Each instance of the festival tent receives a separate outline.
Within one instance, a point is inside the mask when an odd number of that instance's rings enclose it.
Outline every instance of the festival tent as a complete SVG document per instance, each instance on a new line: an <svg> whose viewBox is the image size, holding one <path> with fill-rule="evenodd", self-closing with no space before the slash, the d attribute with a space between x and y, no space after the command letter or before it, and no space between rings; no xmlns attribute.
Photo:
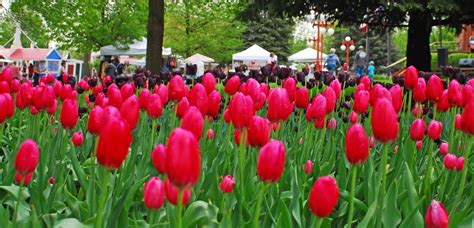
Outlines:
<svg viewBox="0 0 474 228"><path fill-rule="evenodd" d="M119 56L123 55L134 56L142 56L146 55L147 45L147 39L145 38L140 39L142 40L135 40L132 44L116 46L112 45L105 46L100 48L100 55L103 56ZM171 55L171 48L163 48L162 55L167 56Z"/></svg>
<svg viewBox="0 0 474 228"><path fill-rule="evenodd" d="M195 63L197 62L210 63L214 62L214 59L211 58L198 53L197 53L186 59L185 60L186 63Z"/></svg>
<svg viewBox="0 0 474 228"><path fill-rule="evenodd" d="M58 76L60 68L60 63L62 59L61 55L59 53L56 49L28 48L19 48L10 53L9 59L13 60L24 61L38 61L40 65L40 69L45 69L47 73L52 73Z"/></svg>
<svg viewBox="0 0 474 228"><path fill-rule="evenodd" d="M256 44L254 44L254 45L243 51L235 54L234 53L232 57L233 61L233 66L235 69L235 62L238 61L242 61L246 64L248 65L251 61L255 60L257 64L261 66L265 65L267 61L270 57L270 52L269 52Z"/></svg>
<svg viewBox="0 0 474 228"><path fill-rule="evenodd" d="M316 60L316 56L321 53L320 52L312 48L309 47L296 53L292 55L288 58L289 61L298 62L308 62L308 63L317 61ZM325 61L327 59L327 55L323 53L322 55L323 57L323 61Z"/></svg>

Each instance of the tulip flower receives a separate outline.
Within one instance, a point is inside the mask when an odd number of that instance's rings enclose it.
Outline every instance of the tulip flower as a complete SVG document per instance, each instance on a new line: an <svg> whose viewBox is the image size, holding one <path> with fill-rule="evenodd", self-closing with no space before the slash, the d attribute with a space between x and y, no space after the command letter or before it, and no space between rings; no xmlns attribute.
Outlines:
<svg viewBox="0 0 474 228"><path fill-rule="evenodd" d="M366 112L368 108L369 104L370 96L368 91L362 90L356 93L355 94L354 99L354 103L353 108L354 112L361 114Z"/></svg>
<svg viewBox="0 0 474 228"><path fill-rule="evenodd" d="M19 91L16 97L16 101L15 101L17 108L18 108L22 110L32 105L33 105L33 96L34 92L32 88L30 87L28 83L23 83L21 86Z"/></svg>
<svg viewBox="0 0 474 228"><path fill-rule="evenodd" d="M257 165L257 173L261 181L266 182L273 183L278 181L282 175L285 161L286 154L285 150L284 143L276 140L272 140L261 148L258 158Z"/></svg>
<svg viewBox="0 0 474 228"><path fill-rule="evenodd" d="M122 105L123 99L121 93L119 89L109 88L107 92L107 93L109 100L109 104L117 108L118 109L120 109Z"/></svg>
<svg viewBox="0 0 474 228"><path fill-rule="evenodd" d="M392 100L392 104L396 112L399 113L402 107L403 98L403 94L400 86L398 84L394 86L389 90L391 94Z"/></svg>
<svg viewBox="0 0 474 228"><path fill-rule="evenodd" d="M369 151L368 140L364 129L362 125L357 123L348 128L346 135L346 157L350 164L363 164L367 160L369 155Z"/></svg>
<svg viewBox="0 0 474 228"><path fill-rule="evenodd" d="M249 95L255 103L258 99L260 95L261 91L260 84L255 79L251 78L249 78L246 83L246 87L245 85L246 90L244 94Z"/></svg>
<svg viewBox="0 0 474 228"><path fill-rule="evenodd" d="M208 72L209 73L205 73L202 79L202 84L207 92L207 94L209 94L213 91L215 91L216 87L216 79L212 73Z"/></svg>
<svg viewBox="0 0 474 228"><path fill-rule="evenodd" d="M84 140L84 137L82 132L80 131L78 131L74 133L72 137L72 141L74 145L74 146L78 147L81 146Z"/></svg>
<svg viewBox="0 0 474 228"><path fill-rule="evenodd" d="M206 138L212 140L214 137L214 131L212 129L208 129L206 133Z"/></svg>
<svg viewBox="0 0 474 228"><path fill-rule="evenodd" d="M193 187L198 181L200 174L200 164L201 160L199 144L195 136L190 131L180 128L176 128L170 134L166 150L166 171L169 179L174 185L181 189Z"/></svg>
<svg viewBox="0 0 474 228"><path fill-rule="evenodd" d="M440 147L439 151L442 156L445 156L447 153L448 155L449 147L447 142L442 142L440 146Z"/></svg>
<svg viewBox="0 0 474 228"><path fill-rule="evenodd" d="M229 109L225 109L223 116L224 122L228 124L232 123L231 122L231 119L229 111Z"/></svg>
<svg viewBox="0 0 474 228"><path fill-rule="evenodd" d="M351 112L350 116L349 117L350 122L353 124L355 124L357 122L358 118L358 114L355 112Z"/></svg>
<svg viewBox="0 0 474 228"><path fill-rule="evenodd" d="M434 120L432 120L428 126L428 135L431 139L435 140L440 138L441 137L442 127L442 123L438 121Z"/></svg>
<svg viewBox="0 0 474 228"><path fill-rule="evenodd" d="M139 117L140 113L139 101L137 97L134 95L130 95L123 103L120 110L121 114L122 117L127 121L130 126L132 130L136 127Z"/></svg>
<svg viewBox="0 0 474 228"><path fill-rule="evenodd" d="M39 111L36 107L32 106L30 108L30 112L32 115L36 115L40 112Z"/></svg>
<svg viewBox="0 0 474 228"><path fill-rule="evenodd" d="M463 132L470 135L474 135L474 99L470 99L472 100L465 106L463 113L462 113L460 122L461 128Z"/></svg>
<svg viewBox="0 0 474 228"><path fill-rule="evenodd" d="M9 109L13 109L13 104L8 100L6 96L10 96L11 95L4 93L6 94L0 94L0 107L2 107L2 109L0 109L0 124L2 124L5 120L7 118L8 112ZM8 108L5 108L6 107ZM3 128L3 125L2 126Z"/></svg>
<svg viewBox="0 0 474 228"><path fill-rule="evenodd" d="M283 88L287 90L288 96L291 102L295 101L296 91L296 84L297 84L295 79L290 77L285 80L284 80L283 84Z"/></svg>
<svg viewBox="0 0 474 228"><path fill-rule="evenodd" d="M74 128L78 120L78 105L76 100L71 99L67 99L63 102L60 117L60 121L64 129L70 129Z"/></svg>
<svg viewBox="0 0 474 228"><path fill-rule="evenodd" d="M181 119L181 118L185 117L184 116L188 110L190 106L188 99L185 97L183 97L178 103L176 110L176 116Z"/></svg>
<svg viewBox="0 0 474 228"><path fill-rule="evenodd" d="M22 182L24 186L28 185L32 179L34 172L29 173L25 175L19 174L21 173L16 172L15 175L15 182L20 185Z"/></svg>
<svg viewBox="0 0 474 228"><path fill-rule="evenodd" d="M149 103L147 109L147 113L150 118L155 119L159 118L162 114L162 105L160 96L157 94L152 94L150 97Z"/></svg>
<svg viewBox="0 0 474 228"><path fill-rule="evenodd" d="M9 82L13 80L15 73L13 69L14 68L9 67L5 67L0 74L0 81L5 81L9 83Z"/></svg>
<svg viewBox="0 0 474 228"><path fill-rule="evenodd" d="M426 212L425 220L426 226L428 228L448 228L449 222L449 217L448 213L442 203L438 201L434 200L432 200L432 201L428 208Z"/></svg>
<svg viewBox="0 0 474 228"><path fill-rule="evenodd" d="M182 119L181 124L181 128L185 129L193 133L193 134L196 138L198 141L201 137L204 126L204 121L203 117L201 113L196 107L192 106L188 110Z"/></svg>
<svg viewBox="0 0 474 228"><path fill-rule="evenodd" d="M296 92L295 103L298 108L304 109L308 106L309 98L309 93L306 87L301 87L296 90Z"/></svg>
<svg viewBox="0 0 474 228"><path fill-rule="evenodd" d="M450 104L454 106L455 105L459 106L457 107L462 107L462 88L458 81L456 80L452 80L449 85L448 88L448 99Z"/></svg>
<svg viewBox="0 0 474 228"><path fill-rule="evenodd" d="M312 172L313 166L313 162L311 160L307 160L304 167L304 171L306 174L310 174Z"/></svg>
<svg viewBox="0 0 474 228"><path fill-rule="evenodd" d="M241 139L241 134L240 130L236 129L234 129L234 141L238 147L239 145L240 147ZM249 145L249 141L247 136L246 141L246 145Z"/></svg>
<svg viewBox="0 0 474 228"><path fill-rule="evenodd" d="M326 98L323 95L319 94L313 99L312 103L308 106L306 115L307 119L311 121L316 120L324 120L326 116L326 112L327 102Z"/></svg>
<svg viewBox="0 0 474 228"><path fill-rule="evenodd" d="M309 207L312 213L317 216L321 218L325 218L325 217L329 216L334 209L337 204L339 196L339 190L336 181L333 177L327 176L322 176L324 177L319 177L313 185L310 192L308 201Z"/></svg>
<svg viewBox="0 0 474 228"><path fill-rule="evenodd" d="M208 103L208 96L205 87L201 84L198 83L191 88L188 99L191 106L193 106L197 107L202 114L203 116L207 114L209 104Z"/></svg>
<svg viewBox="0 0 474 228"><path fill-rule="evenodd" d="M437 102L441 97L443 93L444 87L442 82L440 78L436 75L432 75L428 81L426 89L426 97L429 101L433 102Z"/></svg>
<svg viewBox="0 0 474 228"><path fill-rule="evenodd" d="M327 129L333 130L336 129L336 124L337 126L336 121L336 120L335 118L331 118L327 123Z"/></svg>
<svg viewBox="0 0 474 228"><path fill-rule="evenodd" d="M220 188L223 193L229 193L233 192L233 186L235 183L235 181L232 176L228 175L224 177L220 184Z"/></svg>
<svg viewBox="0 0 474 228"><path fill-rule="evenodd" d="M390 101L383 98L378 100L373 108L371 122L372 120L372 128L374 137L379 141L383 143L392 142L398 137L398 117Z"/></svg>
<svg viewBox="0 0 474 228"><path fill-rule="evenodd" d="M98 163L106 168L111 170L115 170L119 168L126 158L128 154L129 148L133 138L131 132L129 125L125 120L121 118L119 112L116 110L117 114L109 114L111 115L104 114L105 118L107 118L106 122L104 126L100 131L97 149L97 159Z"/></svg>
<svg viewBox="0 0 474 228"><path fill-rule="evenodd" d="M164 145L162 144L158 144L153 150L151 156L153 165L159 173L166 173L166 149Z"/></svg>
<svg viewBox="0 0 474 228"><path fill-rule="evenodd" d="M422 78L418 78L418 81L416 85L413 90L413 99L417 102L423 102L426 98L426 83L424 79Z"/></svg>
<svg viewBox="0 0 474 228"><path fill-rule="evenodd" d="M266 101L266 97L267 98L265 94L266 93L260 92L260 94L257 99L258 100L254 101L254 109L257 111L263 108L264 105Z"/></svg>
<svg viewBox="0 0 474 228"><path fill-rule="evenodd" d="M246 95L248 95L247 83L245 82L241 84L239 88L239 91L237 92L240 92Z"/></svg>
<svg viewBox="0 0 474 228"><path fill-rule="evenodd" d="M371 81L369 77L365 76L364 76L360 78L359 83L360 84L364 85L365 89L366 90L370 90L371 86Z"/></svg>
<svg viewBox="0 0 474 228"><path fill-rule="evenodd" d="M248 140L250 145L254 147L262 147L268 143L270 139L270 132L271 130L270 125L270 121L256 115L251 119L248 131Z"/></svg>
<svg viewBox="0 0 474 228"><path fill-rule="evenodd" d="M165 194L167 199L171 204L176 205L178 204L178 197L179 189L175 186L170 181L169 179L166 179L164 186L165 190ZM182 205L186 205L189 201L191 196L191 193L189 189L184 189L183 192Z"/></svg>
<svg viewBox="0 0 474 228"><path fill-rule="evenodd" d="M456 168L457 160L457 159L456 155L452 154L447 153L449 154L445 155L443 162L446 168L450 170L452 170Z"/></svg>
<svg viewBox="0 0 474 228"><path fill-rule="evenodd" d="M238 90L241 82L240 83L240 78L238 76L234 76L230 78L225 85L224 90L227 94L231 96L235 94Z"/></svg>
<svg viewBox="0 0 474 228"><path fill-rule="evenodd" d="M66 99L71 98L73 90L72 89L71 85L69 84L65 84L64 86L60 87L61 90L60 91L59 98L60 96L61 101L65 101ZM60 88L58 86L56 87Z"/></svg>
<svg viewBox="0 0 474 228"><path fill-rule="evenodd" d="M419 119L414 120L411 126L410 131L410 138L414 141L419 141L423 139L424 138L425 130L425 123L423 119L419 118Z"/></svg>
<svg viewBox="0 0 474 228"><path fill-rule="evenodd" d="M5 81L0 81L0 94L5 93L10 93L10 85Z"/></svg>
<svg viewBox="0 0 474 228"><path fill-rule="evenodd" d="M267 97L268 97L270 90L269 86L265 83L261 83L261 91L264 92Z"/></svg>
<svg viewBox="0 0 474 228"><path fill-rule="evenodd" d="M318 129L323 129L325 125L325 120L323 119L319 120L316 120L314 123L314 127Z"/></svg>
<svg viewBox="0 0 474 228"><path fill-rule="evenodd" d="M220 108L221 97L220 93L216 90L213 90L208 96L208 106L207 115L212 117L218 115Z"/></svg>
<svg viewBox="0 0 474 228"><path fill-rule="evenodd" d="M413 115L416 117L424 115L423 114L423 108L421 104L420 106L417 104L415 104L413 111Z"/></svg>
<svg viewBox="0 0 474 228"><path fill-rule="evenodd" d="M55 178L54 177L50 177L48 180L48 183L52 185L55 183Z"/></svg>
<svg viewBox="0 0 474 228"><path fill-rule="evenodd" d="M375 142L374 137L370 136L368 142L369 140L369 144L370 148L373 148L375 144Z"/></svg>
<svg viewBox="0 0 474 228"><path fill-rule="evenodd" d="M461 130L461 114L456 114L455 117L455 129Z"/></svg>
<svg viewBox="0 0 474 228"><path fill-rule="evenodd" d="M418 71L414 66L410 66L406 69L405 74L405 79L404 83L405 87L409 89L413 89L416 87L418 80Z"/></svg>
<svg viewBox="0 0 474 228"><path fill-rule="evenodd" d="M456 166L456 170L458 171L462 171L464 168L464 163L465 159L464 157L460 157L457 159Z"/></svg>
<svg viewBox="0 0 474 228"><path fill-rule="evenodd" d="M152 177L145 183L144 188L143 196L144 195L143 201L144 199L145 207L148 209L155 210L159 209L163 206L164 202L164 198L165 194L164 185L161 179L157 177Z"/></svg>
<svg viewBox="0 0 474 228"><path fill-rule="evenodd" d="M35 91L34 100L34 106L39 110L45 110L54 104L54 100L56 99L55 95L54 90L51 86L38 86Z"/></svg>
<svg viewBox="0 0 474 228"><path fill-rule="evenodd" d="M228 113L231 121L235 128L246 128L249 126L251 118L254 116L255 112L254 107L254 103L250 96L246 96L238 91L232 98L229 105L228 109ZM225 119L225 114L224 117Z"/></svg>
<svg viewBox="0 0 474 228"><path fill-rule="evenodd" d="M336 105L336 95L334 91L331 87L326 87L326 88L323 93L323 95L326 99L326 112L327 114L331 113L334 109Z"/></svg>
<svg viewBox="0 0 474 228"><path fill-rule="evenodd" d="M35 141L31 139L27 139L21 144L15 159L15 168L16 172L23 176L24 176L35 171L39 158L39 150L37 145Z"/></svg>
<svg viewBox="0 0 474 228"><path fill-rule="evenodd" d="M169 99L170 99L177 102L181 100L182 98L187 96L188 92L188 89L184 83L184 82L181 76L178 75L171 78L168 84L168 91Z"/></svg>
<svg viewBox="0 0 474 228"><path fill-rule="evenodd" d="M449 110L450 106L450 104L448 100L448 91L444 89L443 94L437 102L436 107L436 111L443 112L447 112Z"/></svg>
<svg viewBox="0 0 474 228"><path fill-rule="evenodd" d="M422 145L422 141L417 141L416 144L416 149L419 150L421 149Z"/></svg>
<svg viewBox="0 0 474 228"><path fill-rule="evenodd" d="M139 97L139 103L140 109L145 110L147 110L147 107L149 103L149 101L151 94L149 90L148 89L144 89L140 92Z"/></svg>
<svg viewBox="0 0 474 228"><path fill-rule="evenodd" d="M95 106L91 111L89 115L88 123L87 128L90 133L94 135L98 135L102 126L103 123L102 120L104 112L104 110L99 106Z"/></svg>
<svg viewBox="0 0 474 228"><path fill-rule="evenodd" d="M268 106L267 117L270 121L275 122L283 121L287 120L293 110L295 104L291 103L291 102L287 92L286 89L280 88L276 88L271 90L268 98Z"/></svg>
<svg viewBox="0 0 474 228"><path fill-rule="evenodd" d="M17 79L13 79L10 83L10 89L12 93L16 93L20 90L21 84L19 80Z"/></svg>
<svg viewBox="0 0 474 228"><path fill-rule="evenodd" d="M158 94L161 100L162 105L165 106L168 102L168 89L165 85L161 84L159 86L155 86L154 93Z"/></svg>
<svg viewBox="0 0 474 228"><path fill-rule="evenodd" d="M121 96L122 99L125 100L129 97L133 95L134 92L133 89L132 85L129 83L127 83L123 85L120 90Z"/></svg>
<svg viewBox="0 0 474 228"><path fill-rule="evenodd" d="M341 93L342 87L340 82L338 81L340 80L333 80L330 84L329 86L334 90L336 97L336 99L339 99L341 95Z"/></svg>
<svg viewBox="0 0 474 228"><path fill-rule="evenodd" d="M466 107L468 103L472 100L473 100L474 94L474 87L468 84L465 84L462 90L462 106L465 107Z"/></svg>
<svg viewBox="0 0 474 228"><path fill-rule="evenodd" d="M376 84L370 91L370 103L373 107L379 98L380 99L385 98L391 102L392 102L392 99L390 91L389 92L386 88L379 84Z"/></svg>

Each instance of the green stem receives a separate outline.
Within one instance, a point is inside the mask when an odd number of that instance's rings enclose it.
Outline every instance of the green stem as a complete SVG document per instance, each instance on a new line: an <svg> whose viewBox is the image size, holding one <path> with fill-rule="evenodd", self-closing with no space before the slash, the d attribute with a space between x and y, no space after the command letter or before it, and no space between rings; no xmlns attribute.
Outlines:
<svg viewBox="0 0 474 228"><path fill-rule="evenodd" d="M474 139L474 137L472 136L468 136L467 134L468 141L467 151L466 149L464 153L464 157L465 161L464 162L465 166L462 171L462 173L461 182L456 196L453 210L451 210L452 215L456 210L460 203L461 198L464 191L465 184L466 180L467 172L469 168L469 161L470 153Z"/></svg>
<svg viewBox="0 0 474 228"><path fill-rule="evenodd" d="M433 142L430 141L430 147L428 151L428 156L429 154L428 161L428 166L426 170L424 184L425 188L423 189L425 190L424 192L427 199L431 199L431 176L432 170L431 172L432 166L433 154L432 149L433 151Z"/></svg>
<svg viewBox="0 0 474 228"><path fill-rule="evenodd" d="M21 199L21 193L23 188L24 178L26 177L22 176L19 189L18 194L17 200L14 213L13 218L13 226L14 228L17 220L17 217L19 209L19 207Z"/></svg>
<svg viewBox="0 0 474 228"><path fill-rule="evenodd" d="M378 197L378 208L379 218L381 218L384 204L384 199L386 184L386 179L387 173L386 168L388 153L388 145L384 144L383 143L383 148L382 159L380 164L379 173L380 173L379 180L379 184L381 184L380 189L379 187L380 193ZM381 223L380 222L378 227L380 227Z"/></svg>
<svg viewBox="0 0 474 228"><path fill-rule="evenodd" d="M93 192L95 192L95 182L96 184L95 176L96 162L95 162L97 151L99 136L95 136L94 145L92 152L91 161L91 175L90 179L92 187L91 187ZM95 194L91 194L91 203L92 203L91 207L91 211L92 213L96 211L96 205Z"/></svg>
<svg viewBox="0 0 474 228"><path fill-rule="evenodd" d="M258 195L256 207L254 215L253 226L254 228L258 228L259 226L259 220L261 207L262 199L263 201L265 191L267 187L267 184L263 183L262 182Z"/></svg>
<svg viewBox="0 0 474 228"><path fill-rule="evenodd" d="M107 195L108 189L107 190L110 173L110 171L103 168L104 170L102 178L101 187L101 192L99 200L99 204L98 215L97 221L95 225L96 228L100 228L104 226L102 224L103 220L104 214L104 209L106 202Z"/></svg>
<svg viewBox="0 0 474 228"><path fill-rule="evenodd" d="M183 204L182 206L183 196L183 189L180 189L178 193L178 197L177 214L177 228L182 228L182 220L181 213L182 215L182 210Z"/></svg>
<svg viewBox="0 0 474 228"><path fill-rule="evenodd" d="M448 169L446 174L445 172L445 175L443 179L443 182L442 187L439 193L440 197L440 202L444 202L445 191L448 180L449 179L450 181L451 177L450 179L451 175L451 173Z"/></svg>
<svg viewBox="0 0 474 228"><path fill-rule="evenodd" d="M245 130L243 130L240 135L240 143L239 162L239 168L240 176L239 174L240 180L237 182L239 182L240 196L239 208L240 216L240 221L243 221L243 200L245 199L244 188L245 181L244 180L244 159L245 153L246 135Z"/></svg>
<svg viewBox="0 0 474 228"><path fill-rule="evenodd" d="M315 228L320 228L322 224L323 220L323 218L319 218L318 216L316 223L315 224Z"/></svg>
<svg viewBox="0 0 474 228"><path fill-rule="evenodd" d="M350 226L352 223L353 213L354 205L355 189L355 185L357 173L357 165L353 165L351 169L351 176L352 174L351 185L350 200L349 213L347 223Z"/></svg>

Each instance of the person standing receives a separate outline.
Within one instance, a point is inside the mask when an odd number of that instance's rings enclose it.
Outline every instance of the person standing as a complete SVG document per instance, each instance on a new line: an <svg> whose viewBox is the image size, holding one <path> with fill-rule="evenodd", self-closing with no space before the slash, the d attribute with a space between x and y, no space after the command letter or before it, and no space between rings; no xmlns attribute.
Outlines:
<svg viewBox="0 0 474 228"><path fill-rule="evenodd" d="M28 79L32 79L34 75L34 70L35 68L33 64L34 63L30 63L28 69Z"/></svg>
<svg viewBox="0 0 474 228"><path fill-rule="evenodd" d="M105 72L106 76L110 76L113 79L117 78L116 77L116 68L114 64L113 65L111 58L108 62L108 63L104 71L104 74Z"/></svg>
<svg viewBox="0 0 474 228"><path fill-rule="evenodd" d="M356 77L358 78L364 75L364 73L366 62L366 54L363 50L363 46L359 46L358 50L356 53L354 63L354 67L356 71Z"/></svg>
<svg viewBox="0 0 474 228"><path fill-rule="evenodd" d="M65 66L66 62L64 61L62 61L61 64L58 77L57 76L57 80L62 80L63 73L64 74L66 73L66 69Z"/></svg>
<svg viewBox="0 0 474 228"><path fill-rule="evenodd" d="M325 62L329 71L334 74L335 74L337 65L341 65L338 57L336 53L334 52L336 52L335 48L331 48L330 51L330 53L327 58Z"/></svg>
<svg viewBox="0 0 474 228"><path fill-rule="evenodd" d="M374 65L374 61L370 61L369 63L368 70L368 74L371 80L372 81L373 81L375 69Z"/></svg>

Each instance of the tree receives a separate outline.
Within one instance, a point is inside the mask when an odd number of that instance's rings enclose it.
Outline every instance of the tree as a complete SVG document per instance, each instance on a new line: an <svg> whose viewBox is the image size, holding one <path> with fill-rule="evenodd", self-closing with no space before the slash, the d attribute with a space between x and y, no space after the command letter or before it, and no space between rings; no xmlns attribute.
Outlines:
<svg viewBox="0 0 474 228"><path fill-rule="evenodd" d="M328 15L330 19L337 20L345 24L353 24L368 23L370 27L378 26L388 28L404 26L408 24L407 61L407 65L413 65L420 70L430 71L430 66L431 58L429 44L429 39L431 31L431 27L439 24L444 25L458 26L463 23L471 24L474 23L474 8L470 6L470 2L463 0L426 0L386 1L358 0L349 2L342 0L297 0L293 1L279 0L253 0L258 4L263 5L267 8L282 15L300 16L309 13L306 11L311 8L318 12ZM433 20L435 17L440 20Z"/></svg>
<svg viewBox="0 0 474 228"><path fill-rule="evenodd" d="M174 1L168 0L166 3L165 22L164 45L172 48L174 53L178 53L186 58L196 53L200 53L212 57L218 62L230 62L232 54L242 49L243 43L242 34L244 27L240 21L236 19L237 13L240 12L245 4L238 1L217 0L213 1L201 0L192 0Z"/></svg>
<svg viewBox="0 0 474 228"><path fill-rule="evenodd" d="M146 63L148 69L153 73L157 74L161 71L162 67L162 50L163 44L164 22L164 0L149 0L148 23L148 31Z"/></svg>

